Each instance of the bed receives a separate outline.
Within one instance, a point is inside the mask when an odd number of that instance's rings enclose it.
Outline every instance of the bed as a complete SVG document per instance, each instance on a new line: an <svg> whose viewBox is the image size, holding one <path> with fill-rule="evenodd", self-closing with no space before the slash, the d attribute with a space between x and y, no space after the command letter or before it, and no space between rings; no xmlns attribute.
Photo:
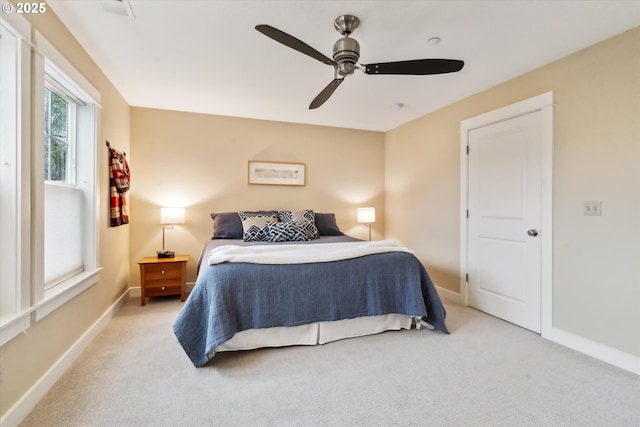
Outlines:
<svg viewBox="0 0 640 427"><path fill-rule="evenodd" d="M306 210L282 215L282 211L254 211L246 222L240 213L211 214L214 220L214 236L206 241L200 258L196 283L174 324L174 334L195 367L206 365L218 352L282 346L324 344L335 340L379 333L384 331L426 327L448 333L445 323L446 312L428 273L410 250L392 241L365 242L343 234L337 227L334 214L321 214ZM282 234L287 222L313 229ZM258 227L250 221L261 215ZM246 233L253 226L254 239Z"/></svg>

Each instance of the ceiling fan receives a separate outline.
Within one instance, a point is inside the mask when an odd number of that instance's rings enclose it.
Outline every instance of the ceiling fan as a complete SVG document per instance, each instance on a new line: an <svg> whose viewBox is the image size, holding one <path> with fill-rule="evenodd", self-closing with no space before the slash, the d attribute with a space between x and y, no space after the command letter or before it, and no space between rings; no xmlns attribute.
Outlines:
<svg viewBox="0 0 640 427"><path fill-rule="evenodd" d="M335 19L334 24L335 29L343 36L333 45L333 60L298 39L269 25L257 25L255 29L270 38L311 57L323 63L334 67L334 79L317 96L310 104L309 109L316 109L325 103L345 78L353 74L356 69L370 75L390 74L395 75L426 75L448 73L460 71L464 67L464 62L460 60L442 59L423 59L358 65L358 61L360 53L360 47L358 42L349 36L359 25L360 21L355 15L342 15Z"/></svg>

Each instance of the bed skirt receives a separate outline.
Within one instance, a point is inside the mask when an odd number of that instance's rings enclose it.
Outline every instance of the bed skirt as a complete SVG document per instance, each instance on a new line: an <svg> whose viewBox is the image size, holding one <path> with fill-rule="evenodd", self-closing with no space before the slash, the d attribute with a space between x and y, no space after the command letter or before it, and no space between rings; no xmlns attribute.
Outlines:
<svg viewBox="0 0 640 427"><path fill-rule="evenodd" d="M368 316L351 319L333 321L317 322L309 324L291 327L277 327L247 330L236 333L233 338L220 345L210 357L217 352L248 350L267 347L278 347L298 345L313 345L322 344L343 339L375 334L390 330L411 329L414 322L411 316L396 314L375 316Z"/></svg>

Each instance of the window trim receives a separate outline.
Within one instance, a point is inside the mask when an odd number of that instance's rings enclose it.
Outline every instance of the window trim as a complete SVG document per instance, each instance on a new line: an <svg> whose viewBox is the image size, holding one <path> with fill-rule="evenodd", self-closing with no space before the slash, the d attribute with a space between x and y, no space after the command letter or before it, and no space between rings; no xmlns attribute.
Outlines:
<svg viewBox="0 0 640 427"><path fill-rule="evenodd" d="M57 82L71 88L74 92L83 94L83 98L87 98L100 107L101 97L100 92L53 46L40 32L35 30L34 39L35 45L40 56L46 57L48 60L45 66L45 71Z"/></svg>
<svg viewBox="0 0 640 427"><path fill-rule="evenodd" d="M101 272L99 246L100 205L99 166L99 115L101 96L98 90L37 31L32 35L31 25L25 18L17 14L5 14L0 17L0 24L16 37L16 68L17 94L8 107L15 108L16 170L15 194L16 258L10 262L15 271L15 307L0 314L0 347L5 344L85 290L99 281ZM44 113L43 103L36 102L44 96L45 72L88 102L78 109L78 119L91 118L92 125L79 128L77 137L90 138L93 143L86 154L92 161L80 166L92 169L89 179L77 182L75 186L92 192L93 196L87 203L86 228L91 237L91 246L85 250L85 267L84 271L45 291L44 286L44 227L42 219L44 214L44 169L37 167L38 160L43 158Z"/></svg>
<svg viewBox="0 0 640 427"><path fill-rule="evenodd" d="M0 316L1 321L0 332L0 347L25 331L31 326L31 315L35 308L31 307L26 310L12 314L8 314Z"/></svg>
<svg viewBox="0 0 640 427"><path fill-rule="evenodd" d="M44 299L35 307L35 321L37 322L51 313L99 281L102 268L98 267L89 271L84 271L69 278L44 291Z"/></svg>
<svg viewBox="0 0 640 427"><path fill-rule="evenodd" d="M88 137L96 144L91 148L91 167L93 171L89 182L75 185L93 192L94 197L87 205L87 222L85 229L92 243L85 251L85 270L47 289L44 282L44 232L43 221L35 221L33 233L37 237L33 248L34 258L34 271L34 290L32 294L32 303L34 307L34 321L39 321L100 280L99 251L99 220L98 149L100 94L64 56L40 33L35 30L34 41L37 48L33 66L34 72L34 99L44 99L45 74L78 96L86 108L78 109L76 120L81 121L81 115L92 115L93 125L82 129L76 134L75 138ZM44 218L44 188L45 184L43 168L36 165L32 174L34 193L38 195L34 201L34 218ZM42 159L44 150L41 138L44 134L44 108L34 109L34 159Z"/></svg>
<svg viewBox="0 0 640 427"><path fill-rule="evenodd" d="M32 323L31 314L34 309L31 304L31 280L32 276L31 237L31 166L31 81L31 50L33 46L31 39L31 25L23 16L16 14L3 14L0 18L0 23L7 30L16 37L16 72L17 92L15 101L15 129L17 146L15 151L16 171L15 190L17 194L15 202L15 221L16 235L15 250L16 256L15 263L12 267L15 272L15 304L14 311L0 314L0 347L30 327Z"/></svg>

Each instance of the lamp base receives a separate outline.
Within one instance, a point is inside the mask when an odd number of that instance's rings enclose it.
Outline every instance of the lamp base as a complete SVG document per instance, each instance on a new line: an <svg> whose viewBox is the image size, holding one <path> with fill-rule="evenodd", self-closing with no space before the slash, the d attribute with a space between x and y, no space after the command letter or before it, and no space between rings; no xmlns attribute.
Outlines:
<svg viewBox="0 0 640 427"><path fill-rule="evenodd" d="M157 251L157 258L174 258L175 256L175 252L171 251Z"/></svg>

